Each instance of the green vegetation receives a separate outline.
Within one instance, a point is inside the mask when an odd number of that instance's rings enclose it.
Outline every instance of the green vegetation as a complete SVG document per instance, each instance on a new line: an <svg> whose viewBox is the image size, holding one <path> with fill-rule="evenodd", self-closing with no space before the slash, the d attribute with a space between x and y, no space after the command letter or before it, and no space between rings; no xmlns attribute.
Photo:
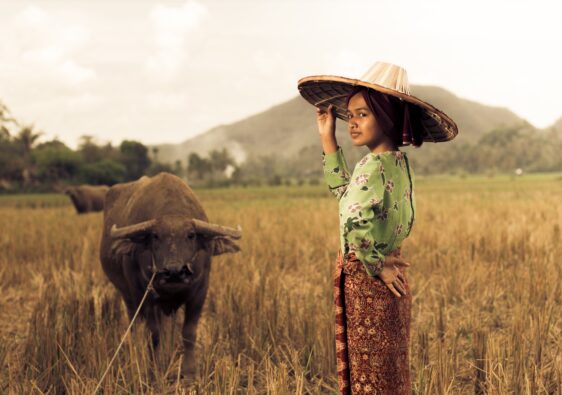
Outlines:
<svg viewBox="0 0 562 395"><path fill-rule="evenodd" d="M101 146L96 144L92 136L83 136L77 150L73 150L57 139L39 143L42 133L35 130L32 125L22 127L14 120L6 116L0 120L0 191L17 192L17 191L34 192L60 190L64 185L85 183L97 185L102 184L112 185L116 183L134 180L159 168L159 164L148 157L148 148L139 142L124 140L118 148L108 144ZM174 172L174 169L163 166L161 170ZM5 108L3 114L8 115ZM10 129L15 130L11 134Z"/></svg>

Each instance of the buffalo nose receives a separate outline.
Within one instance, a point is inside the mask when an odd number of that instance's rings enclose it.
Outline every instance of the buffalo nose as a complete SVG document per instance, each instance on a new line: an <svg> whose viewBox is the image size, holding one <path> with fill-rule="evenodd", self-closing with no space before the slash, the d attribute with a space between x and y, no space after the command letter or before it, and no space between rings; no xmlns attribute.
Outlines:
<svg viewBox="0 0 562 395"><path fill-rule="evenodd" d="M192 271L187 265L183 264L185 265L172 267L165 268L160 271L160 273L166 276L174 277L179 276L188 276L194 273Z"/></svg>
<svg viewBox="0 0 562 395"><path fill-rule="evenodd" d="M184 265L179 268L178 273L180 275L188 276L189 275L193 274L192 269L191 271L189 265L184 264Z"/></svg>

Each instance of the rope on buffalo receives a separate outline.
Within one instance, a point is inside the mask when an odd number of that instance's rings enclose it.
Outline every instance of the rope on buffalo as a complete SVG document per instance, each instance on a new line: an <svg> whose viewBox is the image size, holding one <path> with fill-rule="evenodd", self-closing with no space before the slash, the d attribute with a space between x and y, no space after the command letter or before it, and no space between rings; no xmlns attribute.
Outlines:
<svg viewBox="0 0 562 395"><path fill-rule="evenodd" d="M154 257L152 257L153 270L151 271L153 272L148 284L145 292L137 309L116 350L107 367L92 394L95 395L100 388L105 378L117 356L138 315L150 291L153 289L152 286L153 281L156 275L156 270L154 262Z"/></svg>

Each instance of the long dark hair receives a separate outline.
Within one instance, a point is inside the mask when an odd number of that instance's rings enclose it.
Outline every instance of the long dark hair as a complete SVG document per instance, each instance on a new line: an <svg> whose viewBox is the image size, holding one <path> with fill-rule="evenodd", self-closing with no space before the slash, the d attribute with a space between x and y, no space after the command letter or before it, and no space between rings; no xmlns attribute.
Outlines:
<svg viewBox="0 0 562 395"><path fill-rule="evenodd" d="M384 134L390 138L396 146L402 146L411 144L418 147L422 145L423 141L421 134L421 125L419 121L419 111L417 107L395 97L361 86L356 86L348 96L346 102L346 108L351 98L356 94L361 93L370 110L374 115Z"/></svg>

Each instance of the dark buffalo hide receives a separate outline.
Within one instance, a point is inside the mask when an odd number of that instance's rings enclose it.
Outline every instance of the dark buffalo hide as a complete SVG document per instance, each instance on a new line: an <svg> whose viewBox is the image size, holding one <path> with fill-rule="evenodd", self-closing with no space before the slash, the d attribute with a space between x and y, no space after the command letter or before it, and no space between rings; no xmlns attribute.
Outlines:
<svg viewBox="0 0 562 395"><path fill-rule="evenodd" d="M174 313L180 306L186 306L182 333L183 337L184 353L182 371L185 377L194 377L195 363L193 354L196 337L196 329L207 292L212 255L240 251L235 241L242 235L239 230L209 223L203 207L186 182L171 174L163 173L153 177L144 177L134 182L118 184L110 188L106 196L104 215L104 225L100 249L100 257L103 270L123 297L130 319L138 307L151 277L155 273L154 286L141 310L141 314L151 332L154 347L158 347L161 315Z"/></svg>
<svg viewBox="0 0 562 395"><path fill-rule="evenodd" d="M104 204L105 196L110 187L103 185L98 186L86 185L81 185L79 186L69 186L64 189L64 193L69 196L78 214L102 211L104 210Z"/></svg>

